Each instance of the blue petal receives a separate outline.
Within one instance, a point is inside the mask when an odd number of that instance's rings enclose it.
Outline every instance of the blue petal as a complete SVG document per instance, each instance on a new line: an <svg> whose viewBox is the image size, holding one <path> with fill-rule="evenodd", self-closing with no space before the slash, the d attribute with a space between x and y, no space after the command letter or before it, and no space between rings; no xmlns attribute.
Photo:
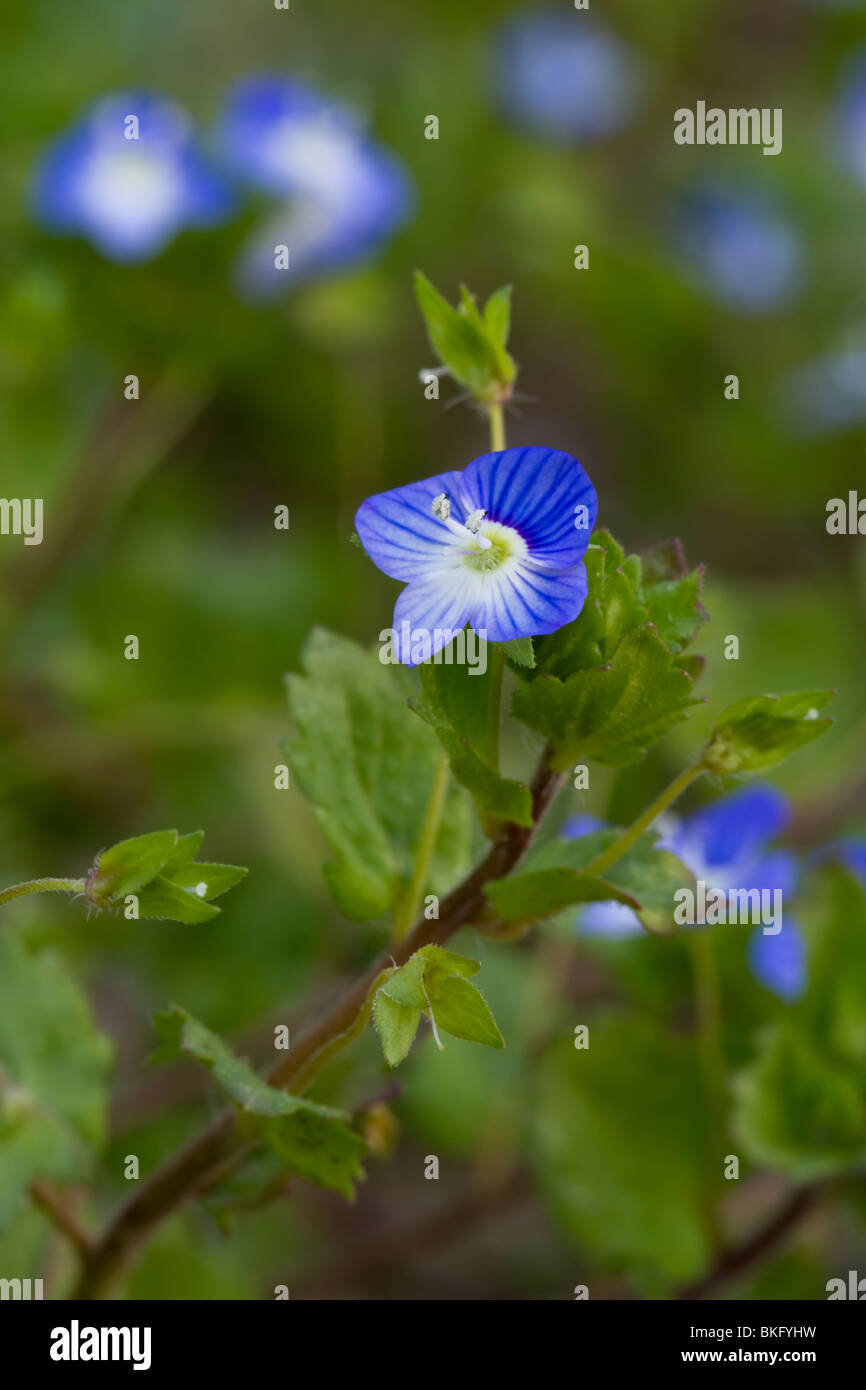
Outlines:
<svg viewBox="0 0 866 1390"><path fill-rule="evenodd" d="M578 928L583 934L616 937L632 936L642 934L643 930L639 919L632 909L624 904L612 901L600 901L589 904L578 912Z"/></svg>
<svg viewBox="0 0 866 1390"><path fill-rule="evenodd" d="M219 141L225 160L238 177L278 197L306 190L307 186L291 168L291 138L325 121L334 138L357 140L360 133L358 123L345 109L330 102L304 82L275 75L260 75L243 80L230 93L219 127ZM282 152L288 152L284 162L280 157Z"/></svg>
<svg viewBox="0 0 866 1390"><path fill-rule="evenodd" d="M751 868L762 854L764 847L782 831L790 817L789 803L781 793L771 786L757 785L745 787L703 808L683 821L677 839L680 852L689 866L697 868L688 858L690 848L696 852L692 856L718 873L731 869Z"/></svg>
<svg viewBox="0 0 866 1390"><path fill-rule="evenodd" d="M432 514L432 503L437 494L446 493L452 501L452 515L461 523L472 505L462 510L460 504L462 474L454 471L372 496L363 502L355 517L355 526L367 554L384 573L398 580L411 580L427 573L447 561L450 552L460 548L461 542Z"/></svg>
<svg viewBox="0 0 866 1390"><path fill-rule="evenodd" d="M585 601L588 585L586 570L582 561L569 570L557 573L536 569L525 561L513 567L485 574L471 612L471 624L491 641L504 642L527 636L536 636L554 632L571 622L579 615Z"/></svg>
<svg viewBox="0 0 866 1390"><path fill-rule="evenodd" d="M547 567L562 569L575 565L585 555L597 513L597 500L595 489L578 461L567 453L545 447L527 447L486 454L474 460L465 469L466 486L490 519L515 528L528 544L532 561ZM581 506L587 509L586 525L576 526L583 519L577 511Z"/></svg>
<svg viewBox="0 0 866 1390"><path fill-rule="evenodd" d="M472 572L463 566L444 575L438 573L420 578L409 584L398 597L394 612L394 650L400 662L413 667L428 659L451 642L470 620L472 601Z"/></svg>
<svg viewBox="0 0 866 1390"><path fill-rule="evenodd" d="M606 822L589 814L578 814L569 818L562 827L561 834L563 838L567 840L580 839L598 830L606 828Z"/></svg>
<svg viewBox="0 0 866 1390"><path fill-rule="evenodd" d="M786 850L776 850L760 859L750 871L748 884L731 885L770 891L778 890L782 895L783 899L792 895L796 888L799 875L798 864L795 854Z"/></svg>
<svg viewBox="0 0 866 1390"><path fill-rule="evenodd" d="M758 927L750 937L748 951L750 967L757 980L766 988L787 1002L795 1001L804 993L807 983L807 958L806 945L801 928L793 918L786 916L781 931L775 935L767 935Z"/></svg>

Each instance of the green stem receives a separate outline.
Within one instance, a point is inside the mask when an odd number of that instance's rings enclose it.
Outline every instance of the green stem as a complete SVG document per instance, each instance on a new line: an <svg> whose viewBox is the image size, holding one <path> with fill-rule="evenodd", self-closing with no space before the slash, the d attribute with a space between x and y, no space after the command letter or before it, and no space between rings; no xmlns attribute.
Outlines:
<svg viewBox="0 0 866 1390"><path fill-rule="evenodd" d="M82 893L85 888L85 879L51 878L43 878L16 884L0 892L0 905L29 894L44 892L59 892Z"/></svg>
<svg viewBox="0 0 866 1390"><path fill-rule="evenodd" d="M428 879L442 817L449 780L449 762L444 752L439 755L419 840L412 878L395 914L393 924L393 935L396 940L400 940L412 925L419 910L424 889Z"/></svg>
<svg viewBox="0 0 866 1390"><path fill-rule="evenodd" d="M356 1016L346 1029L336 1035L310 1056L306 1062L296 1073L287 1089L291 1094L301 1094L308 1089L313 1080L336 1055L360 1037L369 1023L375 996L385 981L393 972L393 967L389 966L381 971L374 980Z"/></svg>
<svg viewBox="0 0 866 1390"><path fill-rule="evenodd" d="M706 1181L705 1222L711 1241L717 1248L720 1242L715 1197L718 1190L726 1128L726 1076L723 1045L723 1016L715 944L710 931L704 927L686 933L693 968L699 1049L704 1080L707 1120L706 1143Z"/></svg>
<svg viewBox="0 0 866 1390"><path fill-rule="evenodd" d="M692 782L706 770L702 764L696 764L682 772L631 825L620 838L588 864L584 870L585 874L600 875L625 854L627 853L643 833L669 805L673 803Z"/></svg>
<svg viewBox="0 0 866 1390"><path fill-rule="evenodd" d="M490 426L491 450L497 452L505 449L506 445L504 417L504 407L500 404L492 404L487 407Z"/></svg>
<svg viewBox="0 0 866 1390"><path fill-rule="evenodd" d="M490 765L495 771L499 771L499 755L502 693L505 664L505 654L500 644L488 644L488 657L491 663L491 675L489 691L488 716L488 750Z"/></svg>

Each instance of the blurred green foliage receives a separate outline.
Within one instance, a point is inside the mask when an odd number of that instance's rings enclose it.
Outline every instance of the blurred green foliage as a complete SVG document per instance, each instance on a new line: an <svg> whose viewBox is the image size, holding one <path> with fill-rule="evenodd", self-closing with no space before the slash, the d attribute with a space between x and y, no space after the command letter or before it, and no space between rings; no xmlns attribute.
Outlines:
<svg viewBox="0 0 866 1390"><path fill-rule="evenodd" d="M863 480L863 430L803 439L784 427L774 404L783 372L833 345L865 316L866 197L825 158L824 118L842 60L866 37L866 15L778 3L611 2L605 18L644 55L653 79L649 111L621 135L593 147L549 147L511 126L491 94L491 35L515 5L333 1L283 12L221 0L58 6L39 0L4 10L2 226L6 265L0 297L0 442L4 496L43 496L47 537L40 548L1 538L0 874L3 884L45 873L78 873L99 847L163 824L204 825L212 858L250 866L249 878L207 925L126 922L43 897L7 907L2 930L61 956L82 982L116 1053L109 1143L83 1217L99 1219L124 1196L123 1156L134 1151L147 1173L212 1111L215 1100L190 1067L150 1073L151 1012L177 1000L259 1063L270 1055L273 1025L296 1020L362 967L380 934L339 918L320 879L326 844L300 791L273 789L289 721L282 684L314 622L369 643L388 622L396 589L348 542L355 507L368 493L464 464L488 447L484 422L471 408L426 401L417 375L432 356L409 287L419 265L453 302L462 281L485 296L504 282L514 284L512 339L523 393L508 421L509 444L542 443L577 454L599 491L600 521L633 552L675 533L707 572L703 597L713 619L696 640L708 663L699 691L712 699L634 770L594 772L591 793L566 791L567 809L627 820L707 735L715 710L757 691L836 687L836 727L777 774L817 838L866 830L862 790L865 571L862 538L826 535L825 503ZM691 1005L688 945L652 940L575 943L570 923L562 923L516 947L460 937L455 948L483 958L485 991L509 1045L503 1053L448 1039L444 1052L418 1044L400 1072L402 1143L386 1165L373 1162L356 1208L304 1187L299 1199L234 1216L230 1241L206 1209L186 1212L164 1227L128 1281L127 1297L268 1298L275 1282L337 1296L568 1297L576 1281L624 1275L652 1295L699 1273L708 1237L689 1153L701 1143L695 1060L677 1034ZM102 93L135 87L171 94L207 129L230 82L272 69L302 75L366 112L376 135L403 158L417 186L417 215L375 265L303 288L268 310L243 305L230 289L230 262L254 211L219 232L184 234L153 263L112 266L81 241L53 239L34 225L27 206L31 174L45 142ZM808 242L809 286L794 308L754 321L722 308L682 277L664 227L665 200L712 156L718 172L763 180L785 199ZM756 1161L813 1142L788 1126L811 1082L811 1060L756 1133L754 1097L778 1063L787 1010L747 975L744 931L730 927L719 941L727 1064L749 1078L738 1102ZM820 1298L825 1278L865 1258L862 1197L739 1290L756 1296ZM700 96L785 109L785 156L764 161L755 149L681 150L671 140L672 110ZM816 1065L836 1068L840 1114L863 1065L864 994L835 995L825 967ZM355 1110L390 1084L373 1034L317 1087L316 1098ZM27 1207L0 1243L2 1273L47 1268L60 1288L67 1269L42 1216ZM486 1183L505 1197L457 1242L437 1243L435 1216ZM566 1062L571 1028L605 1015L580 1082ZM820 944L833 892L815 881L802 918ZM510 1193L502 1178L524 1162L538 1178L537 1194ZM849 883L845 921L866 933L862 898ZM381 1225L401 1235L390 1265L374 1241ZM506 749L514 776L526 776L530 749ZM443 1160L439 1183L419 1180L428 1153ZM748 1224L750 1197L734 1195L731 1224ZM574 243L591 246L590 271L572 269ZM773 1024L780 1030L755 1062L754 1036ZM141 401L123 401L126 374L140 376ZM440 115L439 141L423 140L426 113ZM740 400L723 399L726 373L740 375ZM140 636L140 660L122 659L127 633ZM274 507L290 506L290 531L274 530ZM724 636L740 636L740 660L724 660Z"/></svg>

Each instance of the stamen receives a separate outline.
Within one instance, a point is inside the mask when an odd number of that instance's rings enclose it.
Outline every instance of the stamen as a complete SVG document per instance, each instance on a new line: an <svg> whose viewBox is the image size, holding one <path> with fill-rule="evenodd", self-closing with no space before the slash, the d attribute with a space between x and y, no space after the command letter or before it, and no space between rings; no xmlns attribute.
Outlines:
<svg viewBox="0 0 866 1390"><path fill-rule="evenodd" d="M479 533L479 527L486 513L483 509L474 510L467 519L466 525L462 525L454 520L451 516L451 507L450 500L447 494L443 493L436 496L432 501L431 508L433 515L443 522L453 534L471 540L477 549L486 550L491 547L491 541Z"/></svg>

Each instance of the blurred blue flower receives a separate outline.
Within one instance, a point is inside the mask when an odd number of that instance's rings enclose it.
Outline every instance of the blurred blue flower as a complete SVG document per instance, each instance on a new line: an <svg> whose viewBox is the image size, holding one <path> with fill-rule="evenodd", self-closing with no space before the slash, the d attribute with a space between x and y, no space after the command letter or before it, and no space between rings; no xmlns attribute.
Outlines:
<svg viewBox="0 0 866 1390"><path fill-rule="evenodd" d="M501 108L516 123L541 136L564 142L588 142L608 136L626 125L639 108L646 84L642 65L628 46L583 14L572 11L547 11L519 17L506 24L499 34L495 49L495 83Z"/></svg>
<svg viewBox="0 0 866 1390"><path fill-rule="evenodd" d="M797 228L764 197L749 191L704 184L687 191L676 200L671 221L672 239L685 265L701 287L730 308L755 315L783 308L796 298L805 281L805 252L802 238Z"/></svg>
<svg viewBox="0 0 866 1390"><path fill-rule="evenodd" d="M783 902L793 892L797 881L797 860L790 852L769 847L788 822L790 811L786 798L773 787L757 785L742 788L681 820L661 821L659 846L675 853L695 877L708 887L730 893L737 889L780 890ZM806 955L803 935L798 923L785 912L781 931L772 936L757 925L749 942L749 960L753 973L762 985L785 1000L796 999L806 986ZM590 934L633 935L643 930L637 916L623 904L599 902L581 909L578 919L581 930ZM586 816L567 822L563 832L567 838L579 838L602 825Z"/></svg>
<svg viewBox="0 0 866 1390"><path fill-rule="evenodd" d="M256 76L243 81L231 92L219 128L220 141L225 160L238 179L281 201L247 242L237 267L240 286L250 297L265 299L278 295L288 284L346 266L372 255L406 219L413 200L408 177L397 160L368 137L354 114L331 102L300 81L276 76ZM288 248L288 268L277 268L277 246Z"/></svg>
<svg viewBox="0 0 866 1390"><path fill-rule="evenodd" d="M832 859L837 860L851 873L860 880L866 890L866 841L851 838L833 842L823 847L816 857L821 860Z"/></svg>
<svg viewBox="0 0 866 1390"><path fill-rule="evenodd" d="M857 426L866 421L866 334L861 327L840 350L809 361L787 373L782 381L777 393L779 411L786 426L796 434L819 437Z"/></svg>
<svg viewBox="0 0 866 1390"><path fill-rule="evenodd" d="M838 155L843 166L857 182L866 188L866 56L860 54L847 64L844 70L833 112L833 132Z"/></svg>
<svg viewBox="0 0 866 1390"><path fill-rule="evenodd" d="M577 618L586 597L587 579L584 559L597 511L596 491L578 461L565 453L540 446L489 453L474 460L461 472L453 471L367 498L355 516L356 529L366 553L385 574L408 583L395 604L393 647L398 660L412 666L434 655L468 624L481 636L497 643L554 631ZM574 517L580 509L582 525Z"/></svg>
<svg viewBox="0 0 866 1390"><path fill-rule="evenodd" d="M183 226L208 226L225 219L233 204L228 187L197 150L188 118L176 105L160 97L139 92L110 96L91 108L78 123L52 143L37 170L34 193L35 213L47 228L60 233L81 234L111 260L130 263L155 257Z"/></svg>

